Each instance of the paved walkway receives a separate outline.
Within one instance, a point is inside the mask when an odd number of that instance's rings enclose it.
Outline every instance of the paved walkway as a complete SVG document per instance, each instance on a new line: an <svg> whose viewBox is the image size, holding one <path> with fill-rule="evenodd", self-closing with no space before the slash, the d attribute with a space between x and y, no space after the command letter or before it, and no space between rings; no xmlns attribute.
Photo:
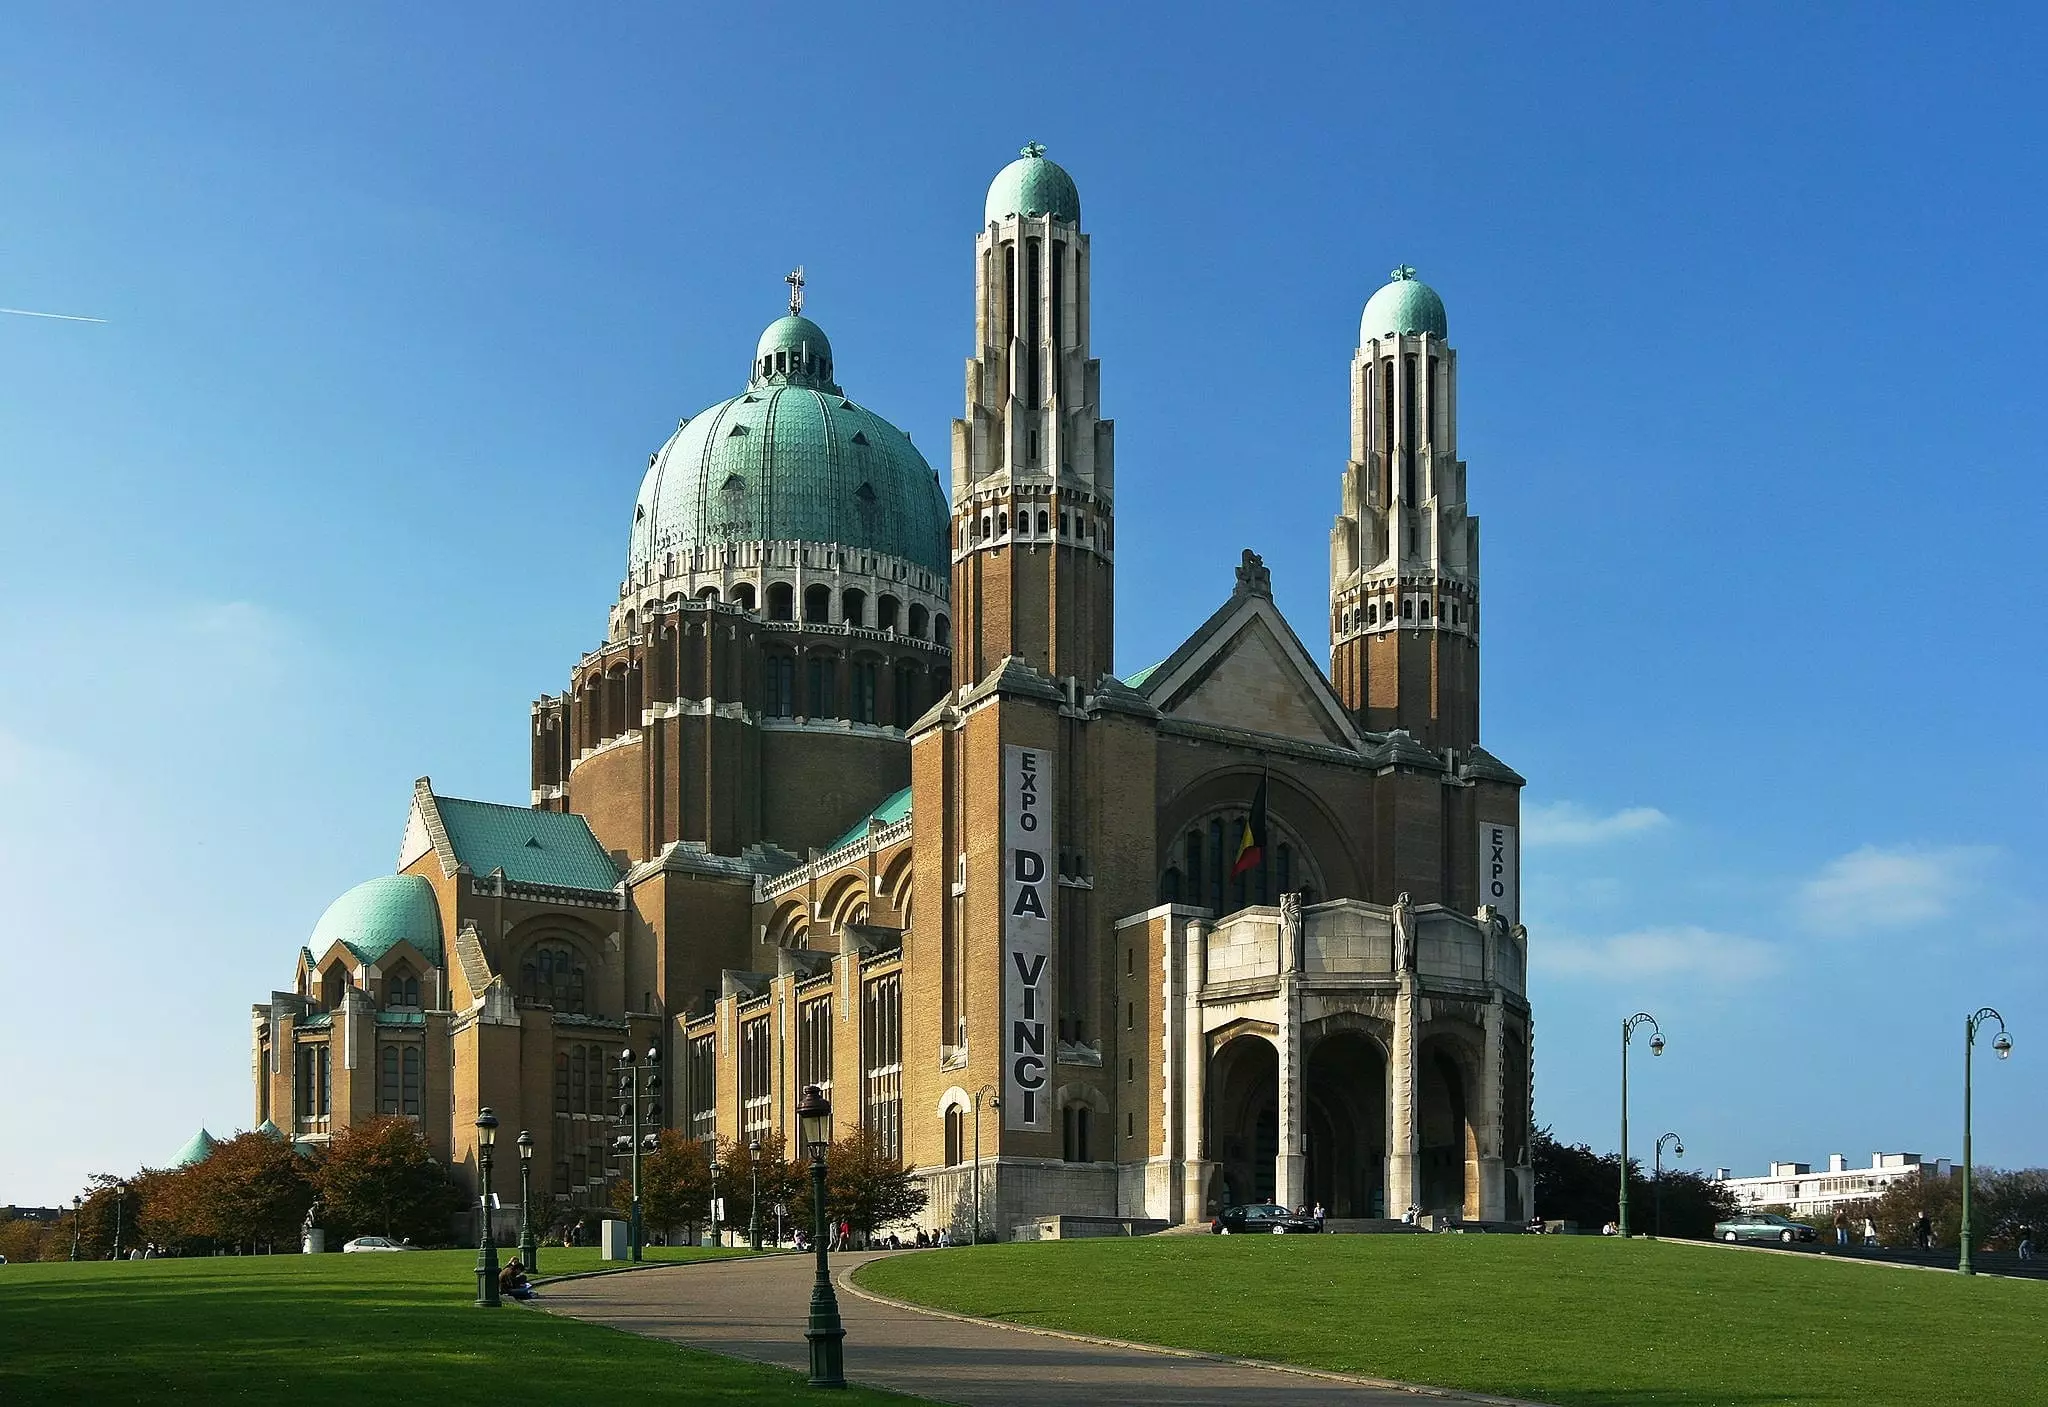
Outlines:
<svg viewBox="0 0 2048 1407"><path fill-rule="evenodd" d="M1469 1403L1502 1401L1263 1367L1210 1357L1103 1344L931 1314L868 1298L846 1283L850 1271L876 1254L835 1256L841 1314L848 1331L844 1360L849 1381L968 1407L1091 1407L1108 1402L1142 1407L1424 1407L1431 1402ZM814 1263L807 1255L687 1264L545 1285L539 1304L550 1311L705 1350L807 1371L805 1328Z"/></svg>

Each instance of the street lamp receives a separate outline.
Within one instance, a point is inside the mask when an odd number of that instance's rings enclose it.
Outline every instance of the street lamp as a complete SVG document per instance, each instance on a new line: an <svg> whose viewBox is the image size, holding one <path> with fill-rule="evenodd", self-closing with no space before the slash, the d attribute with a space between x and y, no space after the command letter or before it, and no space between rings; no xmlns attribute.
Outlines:
<svg viewBox="0 0 2048 1407"><path fill-rule="evenodd" d="M114 1245L114 1260L118 1262L122 1259L123 1225L123 1215L125 1200L129 1190L129 1184L124 1181L116 1183L117 1196L116 1203L116 1225Z"/></svg>
<svg viewBox="0 0 2048 1407"><path fill-rule="evenodd" d="M715 1148L709 1161L710 1183L710 1203L712 1243L714 1247L722 1246L722 1236L718 1187L719 1164Z"/></svg>
<svg viewBox="0 0 2048 1407"><path fill-rule="evenodd" d="M749 1244L753 1251L758 1252L762 1249L760 1211L759 1206L759 1169L758 1162L762 1146L758 1133L749 1137L748 1146L751 1181Z"/></svg>
<svg viewBox="0 0 2048 1407"><path fill-rule="evenodd" d="M1996 1010L1985 1006L1966 1018L1964 1111L1959 1273L1973 1276L1972 1251L1972 1055L1978 1028L1987 1020L1996 1021L1999 1030L1991 1046L2001 1061L2009 1058L2013 1044L2007 1032L2003 1018Z"/></svg>
<svg viewBox="0 0 2048 1407"><path fill-rule="evenodd" d="M537 1258L537 1239L530 1213L530 1184L531 1166L534 1153L534 1143L529 1131L522 1130L516 1140L520 1161L521 1187L521 1220L520 1255L525 1271L530 1275L538 1272Z"/></svg>
<svg viewBox="0 0 2048 1407"><path fill-rule="evenodd" d="M642 1061L637 1063L632 1048L621 1049L618 1057L620 1106L619 1121L630 1126L630 1132L614 1139L614 1151L630 1156L631 1206L629 1217L629 1261L641 1262L644 1239L641 1167L643 1146L642 1119L657 1123L663 1110L658 1096L661 1087L659 1047L650 1045ZM653 1144L658 1137L651 1132L644 1136L644 1143Z"/></svg>
<svg viewBox="0 0 2048 1407"><path fill-rule="evenodd" d="M982 1221L981 1212L981 1188L982 1176L980 1152L980 1112L983 1099L987 1097L992 1109L1001 1110L1001 1100L993 1085L989 1084L977 1090L973 1098L973 1171L972 1178L973 1230L972 1243L979 1245L981 1238Z"/></svg>
<svg viewBox="0 0 2048 1407"><path fill-rule="evenodd" d="M1654 1226L1653 1239L1661 1236L1661 1192L1662 1156L1666 1142L1672 1143L1675 1156L1682 1157L1686 1154L1679 1134L1668 1132L1658 1138L1655 1153L1654 1211Z"/></svg>
<svg viewBox="0 0 2048 1407"><path fill-rule="evenodd" d="M70 1253L69 1259L74 1262L78 1261L79 1229L82 1200L81 1196L75 1194L72 1200L72 1233Z"/></svg>
<svg viewBox="0 0 2048 1407"><path fill-rule="evenodd" d="M819 1085L806 1085L796 1106L802 1136L809 1150L812 1183L813 1223L816 1269L806 1336L810 1351L810 1386L843 1389L846 1385L843 1370L843 1341L845 1334L830 1277L827 1258L826 1203L826 1152L831 1139L831 1105Z"/></svg>
<svg viewBox="0 0 2048 1407"><path fill-rule="evenodd" d="M1653 1031L1649 1044L1653 1056L1661 1056L1666 1045L1655 1017L1647 1013L1640 1012L1624 1019L1621 1030L1621 1133L1618 1231L1624 1239L1630 1234L1628 1190L1629 1161L1628 1148L1628 1052L1633 1032L1639 1025L1647 1023Z"/></svg>
<svg viewBox="0 0 2048 1407"><path fill-rule="evenodd" d="M491 1178L493 1149L499 1121L487 1105L479 1110L475 1123L478 1141L480 1180L479 1213L480 1217L479 1254L476 1269L478 1288L476 1303L478 1307L499 1307L501 1303L498 1285L498 1267L491 1212Z"/></svg>

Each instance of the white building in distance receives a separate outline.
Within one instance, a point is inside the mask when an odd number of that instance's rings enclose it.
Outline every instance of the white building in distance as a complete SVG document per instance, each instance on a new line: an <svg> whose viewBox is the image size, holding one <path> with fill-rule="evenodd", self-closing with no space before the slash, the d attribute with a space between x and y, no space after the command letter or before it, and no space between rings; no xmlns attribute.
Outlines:
<svg viewBox="0 0 2048 1407"><path fill-rule="evenodd" d="M1816 1173L1810 1164L1798 1162L1772 1162L1768 1175L1737 1178L1726 1168L1717 1169L1714 1181L1729 1188L1741 1207L1788 1206L1798 1215L1830 1214L1837 1205L1877 1199L1902 1179L1948 1178L1952 1165L1947 1157L1929 1162L1916 1152L1890 1153L1874 1152L1869 1167L1849 1168L1845 1154L1831 1154L1827 1171Z"/></svg>

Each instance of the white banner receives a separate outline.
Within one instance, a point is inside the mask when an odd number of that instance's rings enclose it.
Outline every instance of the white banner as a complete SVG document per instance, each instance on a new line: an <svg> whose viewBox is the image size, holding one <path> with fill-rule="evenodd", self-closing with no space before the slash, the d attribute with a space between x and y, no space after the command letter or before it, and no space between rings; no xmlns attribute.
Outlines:
<svg viewBox="0 0 2048 1407"><path fill-rule="evenodd" d="M1496 908L1511 925L1519 923L1519 876L1518 831L1516 826L1496 823L1482 823L1480 827L1480 903Z"/></svg>
<svg viewBox="0 0 2048 1407"><path fill-rule="evenodd" d="M1050 1071L1054 1055L1051 1033L1051 910L1055 891L1051 818L1052 758L1045 750L1006 745L1004 759L1004 1127L1015 1131L1049 1130Z"/></svg>

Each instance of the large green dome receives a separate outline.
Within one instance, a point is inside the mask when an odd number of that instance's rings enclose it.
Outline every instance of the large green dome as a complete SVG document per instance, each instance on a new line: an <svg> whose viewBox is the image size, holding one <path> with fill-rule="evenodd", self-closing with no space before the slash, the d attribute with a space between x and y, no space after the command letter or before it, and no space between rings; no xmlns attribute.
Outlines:
<svg viewBox="0 0 2048 1407"><path fill-rule="evenodd" d="M997 223L1011 215L1048 215L1067 223L1079 223L1080 200L1075 182L1063 168L1043 156L1044 147L1035 141L1023 148L1022 155L999 172L989 188L985 204L985 224Z"/></svg>
<svg viewBox="0 0 2048 1407"><path fill-rule="evenodd" d="M1360 346L1374 339L1402 335L1428 334L1444 340L1447 336L1446 314L1442 300L1432 288L1416 279L1414 268L1404 265L1393 271L1390 282L1373 294L1364 307L1360 329Z"/></svg>
<svg viewBox="0 0 2048 1407"><path fill-rule="evenodd" d="M948 506L936 475L906 434L875 413L850 401L832 379L830 342L814 322L795 314L778 319L761 335L747 391L686 421L654 457L637 496L629 550L629 575L635 579L649 562L663 575L665 556L702 545L754 541L833 543L897 556L946 576Z"/></svg>
<svg viewBox="0 0 2048 1407"><path fill-rule="evenodd" d="M316 926L307 947L319 957L337 940L347 945L362 961L376 961L401 941L409 942L431 961L440 961L441 931L439 908L429 881L417 875L387 875L371 879L345 892L328 907Z"/></svg>

